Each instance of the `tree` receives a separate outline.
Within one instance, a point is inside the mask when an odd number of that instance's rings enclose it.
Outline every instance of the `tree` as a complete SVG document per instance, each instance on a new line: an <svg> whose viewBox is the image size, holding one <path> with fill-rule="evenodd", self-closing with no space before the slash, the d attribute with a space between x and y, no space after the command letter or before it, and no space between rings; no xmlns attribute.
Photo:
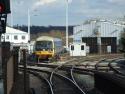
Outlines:
<svg viewBox="0 0 125 94"><path fill-rule="evenodd" d="M124 53L125 53L125 28L124 27L124 32L122 33L121 33L120 46L120 51Z"/></svg>

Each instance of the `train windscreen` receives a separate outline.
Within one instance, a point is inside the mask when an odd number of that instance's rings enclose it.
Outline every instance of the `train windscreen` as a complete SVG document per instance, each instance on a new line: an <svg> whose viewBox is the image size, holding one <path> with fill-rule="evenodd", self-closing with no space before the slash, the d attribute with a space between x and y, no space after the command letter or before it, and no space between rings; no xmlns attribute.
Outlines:
<svg viewBox="0 0 125 94"><path fill-rule="evenodd" d="M36 51L43 50L52 50L53 47L52 42L53 41L37 41L36 44L36 48L35 46Z"/></svg>

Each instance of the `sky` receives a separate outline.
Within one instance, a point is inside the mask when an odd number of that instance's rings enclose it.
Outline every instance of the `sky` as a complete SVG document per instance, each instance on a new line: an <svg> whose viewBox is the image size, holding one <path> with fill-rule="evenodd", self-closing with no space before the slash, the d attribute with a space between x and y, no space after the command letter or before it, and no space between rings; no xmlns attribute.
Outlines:
<svg viewBox="0 0 125 94"><path fill-rule="evenodd" d="M11 14L8 14L8 19L7 23L10 25L27 25L28 23L28 8L30 11L31 21L31 25L48 26L52 25L53 26L64 26L66 22L66 7L67 1L69 1L68 4L69 8L68 12L69 18L68 23L69 21L69 25L77 25L82 23L86 20L96 18L111 19L115 19L123 17L125 14L125 0L10 0L11 2Z"/></svg>

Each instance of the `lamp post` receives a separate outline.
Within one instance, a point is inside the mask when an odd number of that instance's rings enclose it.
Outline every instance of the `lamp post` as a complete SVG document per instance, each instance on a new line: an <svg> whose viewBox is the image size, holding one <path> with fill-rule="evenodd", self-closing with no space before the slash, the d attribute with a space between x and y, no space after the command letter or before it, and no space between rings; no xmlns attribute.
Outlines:
<svg viewBox="0 0 125 94"><path fill-rule="evenodd" d="M13 27L13 0L11 0L10 4L11 2L10 6L11 8L11 15L10 13L11 17L11 27Z"/></svg>
<svg viewBox="0 0 125 94"><path fill-rule="evenodd" d="M66 0L66 47L68 51L68 30L69 32L68 27L68 8L69 10L68 2L70 1Z"/></svg>
<svg viewBox="0 0 125 94"><path fill-rule="evenodd" d="M29 43L31 38L30 35L30 31L31 19L31 14L30 16L31 11L28 7L28 37L29 35L28 39ZM37 16L36 14L35 16ZM34 11L35 11L35 10L34 9Z"/></svg>
<svg viewBox="0 0 125 94"><path fill-rule="evenodd" d="M99 26L96 24L98 23L97 20L95 24L96 28L95 26L95 32L97 39L98 49L98 53L101 54L102 53L102 49L101 45L102 47L101 38L101 33L99 31Z"/></svg>
<svg viewBox="0 0 125 94"><path fill-rule="evenodd" d="M30 29L31 21L31 17L30 13L32 12L29 8L27 12L28 14L28 41L29 53L31 53L31 45L30 40L31 42ZM33 16L37 16L39 15L35 15ZM34 11L36 11L35 9Z"/></svg>
<svg viewBox="0 0 125 94"><path fill-rule="evenodd" d="M30 43L30 10L28 8L28 40Z"/></svg>

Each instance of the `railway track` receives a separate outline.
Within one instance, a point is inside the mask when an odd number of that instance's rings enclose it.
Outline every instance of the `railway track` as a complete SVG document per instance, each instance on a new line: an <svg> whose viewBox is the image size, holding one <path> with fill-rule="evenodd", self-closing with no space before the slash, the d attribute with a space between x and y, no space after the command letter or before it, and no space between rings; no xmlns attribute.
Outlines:
<svg viewBox="0 0 125 94"><path fill-rule="evenodd" d="M75 83L69 78L63 75L57 73L53 73L53 80L51 80L51 82L47 80L45 81L48 82L50 89L48 90L52 90L50 92L52 93L47 93L50 94L71 94L69 93L74 94L78 94L76 93L80 94L84 94L86 93L82 91L78 86L79 85L75 85L77 84ZM43 77L42 77L37 73L45 73L49 75L52 73L49 71L42 70L30 68L27 68L27 72L28 72L38 77L39 79L43 79ZM61 89L63 89L62 93L59 93ZM53 93L51 92L53 91ZM32 72L33 71L35 72Z"/></svg>
<svg viewBox="0 0 125 94"><path fill-rule="evenodd" d="M85 94L85 93L79 86L76 82L72 74L74 74L72 72L74 71L70 71L71 77L71 79L63 75L59 74L60 76L68 80L74 84L78 90L79 92L77 93L81 94ZM53 75L55 74L53 73L58 73L56 72L60 69L58 68L64 67L62 66L72 63L70 64L75 64L77 61L77 59L75 59L70 61L69 61L56 67L52 72L50 76L50 81L53 85L52 79L54 79ZM69 93L68 92L68 94L69 94ZM76 94L76 93L75 92L75 94Z"/></svg>
<svg viewBox="0 0 125 94"><path fill-rule="evenodd" d="M40 73L45 73L50 76L48 77L50 78L43 78L47 80L45 81L48 82L49 87L52 87L49 90L49 94L69 94L71 94L70 93L68 92L73 92L75 93L71 93L72 94L88 94L90 93L85 93L89 91L85 88L81 87L82 86L78 84L74 76L74 73L85 75L89 75L94 76L94 73L100 71L113 73L118 74L124 76L125 76L125 74L121 72L123 70L119 69L122 67L119 67L117 63L119 63L116 61L121 59L104 59L94 62L96 63L90 64L93 62L90 62L90 61L86 59L87 60L83 60L79 58L80 59L73 59L68 61L63 64L56 65L54 64L50 65L52 64L37 64L34 66L28 66L27 69L29 73L31 71L37 73L37 74ZM42 67L46 67L48 69L46 70L42 69ZM68 76L67 78L67 72L70 73L70 77ZM67 88L62 88L62 87L66 87ZM84 63L81 62L86 62ZM60 91L65 91L63 92ZM62 93L59 93L60 92Z"/></svg>
<svg viewBox="0 0 125 94"><path fill-rule="evenodd" d="M103 71L107 72L112 71L110 72L118 73L124 75L125 75L123 71L122 73L123 69L122 70L120 66L124 66L122 65L124 64L120 65L120 63L118 67L118 65L115 61L119 60L118 58L112 59L105 59L105 58L101 60L97 61L92 61L94 62L87 60L89 59L84 59L84 60L81 58L77 58L79 59L73 58L75 59L72 59L64 63L60 64L50 64L52 63L48 64L44 63L38 64L34 64L34 66L39 67L43 67L52 68L52 73L51 75L56 71L59 70L63 70L68 71L73 68L71 67L74 66L74 72L81 73L90 72L90 74L96 71ZM50 76L50 81L52 77Z"/></svg>
<svg viewBox="0 0 125 94"><path fill-rule="evenodd" d="M35 64L36 67L43 67L52 68L53 70L53 72L59 69L60 71L60 69L65 70L71 69L73 65L75 65L75 69L80 69L80 70L84 69L82 70L86 69L89 70L93 72L94 71L107 71L111 68L109 66L109 62L113 61L112 60L108 60L102 59L104 60L94 61L92 62L88 60L84 60L84 62L82 59L82 64L80 60L78 60L67 62L63 64L49 64L43 63L39 64ZM114 68L119 68L115 62L113 65Z"/></svg>
<svg viewBox="0 0 125 94"><path fill-rule="evenodd" d="M62 83L64 84L65 83L67 82L71 84L68 84L73 86L73 89L71 89L72 91L69 92L71 92L74 90L75 90L74 93L74 94L78 93L79 94L86 94L80 87L75 80L73 76L73 67L70 72L71 76L71 78L67 77L64 75L57 73L57 69L58 70L63 67L67 65L69 66L70 65L74 66L72 65L77 64L76 61L77 63L80 59L78 60L76 59L70 60L63 64L57 66L53 69L54 70L50 72L48 71L42 70L37 68L35 69L31 68L27 68L28 70L40 72L45 72L50 74L50 78L49 81L53 87L54 84L52 83L56 83L52 81L56 81L52 79L55 79L55 74L58 78L59 77L64 80L67 81ZM88 73L86 72L81 72L84 73ZM68 91L67 94L69 94ZM57 85L56 87L58 87ZM69 88L70 90L70 86Z"/></svg>
<svg viewBox="0 0 125 94"><path fill-rule="evenodd" d="M51 83L49 82L47 78L46 78L41 75L39 74L41 73L34 72L29 70L27 71L30 75L31 74L38 78L41 82L42 84L44 82L46 85L46 91L44 87L44 93L45 94L54 94ZM31 94L36 94L34 88L33 91ZM44 86L41 85L41 89L43 89L42 87Z"/></svg>
<svg viewBox="0 0 125 94"><path fill-rule="evenodd" d="M86 74L90 73L91 74L97 71L103 71L108 72L110 71L121 74L124 74L119 72L122 71L119 69L121 69L115 61L119 59L118 58L112 59L105 59L105 58L101 60L97 61L94 61L92 62L87 59L84 59L84 60L80 58L76 59L77 58L73 59L72 59L62 64L50 64L52 63L48 64L44 63L38 64L34 64L37 68L40 67L52 68L52 73L51 75L55 72L55 71L60 70L68 71L72 69L72 66L74 66L74 72L79 73L88 73ZM50 76L50 81L52 77Z"/></svg>
<svg viewBox="0 0 125 94"><path fill-rule="evenodd" d="M125 76L125 68L122 68L125 66L123 64L119 64L120 61L116 59L116 61L118 63L114 63L115 61L113 59L110 63L109 61L109 65L110 69L114 71L114 73L124 76ZM116 65L119 67L117 68L113 67ZM122 60L122 62L125 62L125 60Z"/></svg>
<svg viewBox="0 0 125 94"><path fill-rule="evenodd" d="M61 67L65 65L66 64L72 63L73 61L77 61L75 58L74 60L70 60L64 64L62 64L56 67L52 72L46 71L45 70L43 71L42 72L45 72L50 74L50 82L49 80L50 83L53 87L56 92L58 91L59 92L58 90L60 90L56 88L60 87L56 84L58 83L54 81L58 81L57 80L57 78L56 79L56 80L51 80L54 79L55 79L55 74L56 76L56 77L63 79L64 80L62 84L61 83L61 87L65 82L65 84L70 83L67 85L70 85L70 87L68 87L65 85L63 86L67 89L62 91L66 91L64 93L66 94L67 91L67 94L71 94L68 92L74 92L74 94L78 93L79 94L85 94L85 93L78 85L78 84L71 79L63 75L56 73L54 72L56 71ZM41 71L42 70L35 69L35 70L32 68L29 69L28 67L28 72L30 70L34 71L38 71L41 72ZM72 86L74 88L71 88L71 84ZM59 82L61 82L60 80ZM38 74L37 75L38 77Z"/></svg>
<svg viewBox="0 0 125 94"><path fill-rule="evenodd" d="M34 77L36 79L37 77L37 81L38 79L40 83L38 84L40 85L36 84L40 87L38 89L38 86L36 90L36 86L34 87L31 86L30 89L30 94L41 94L41 92L44 92L44 94L54 94L53 91L52 86L48 79L40 74L39 72L31 70L27 70L27 73L31 75L34 75L29 77ZM23 71L25 69L21 68L20 67L20 71ZM44 86L43 87L43 85L44 85Z"/></svg>

